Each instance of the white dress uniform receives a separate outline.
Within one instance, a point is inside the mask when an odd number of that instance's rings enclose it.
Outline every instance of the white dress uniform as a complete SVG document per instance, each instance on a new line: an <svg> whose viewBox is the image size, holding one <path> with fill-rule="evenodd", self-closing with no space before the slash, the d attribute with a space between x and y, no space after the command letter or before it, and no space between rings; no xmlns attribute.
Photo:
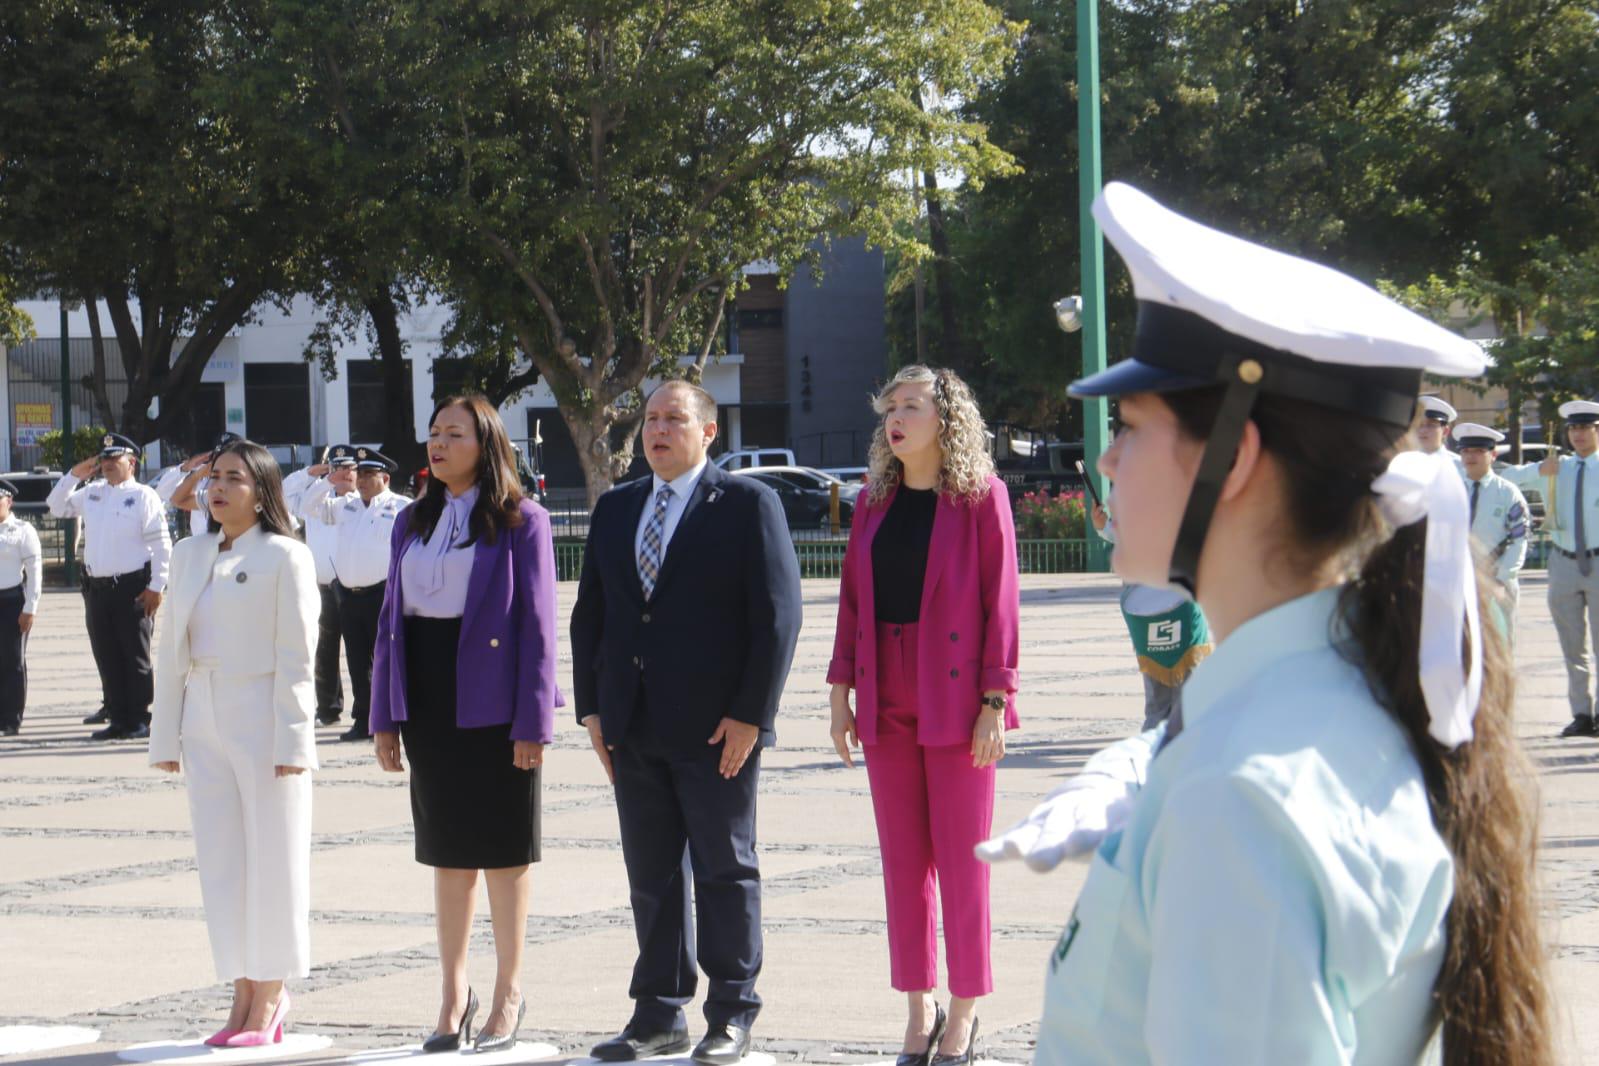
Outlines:
<svg viewBox="0 0 1599 1066"><path fill-rule="evenodd" d="M1127 821L1102 839L1073 914L1049 960L1036 1063L1146 1064L1414 1064L1439 1053L1433 989L1444 955L1454 867L1433 819L1422 770L1405 729L1374 699L1365 675L1339 649L1341 586L1279 604L1237 626L1187 678L1181 708L1158 730L1161 747L1146 767L1102 775L1116 804L1057 802L1067 822L1091 807L1102 825ZM1411 423L1422 374L1480 375L1482 350L1342 274L1199 226L1124 185L1112 183L1093 209L1131 272L1140 312L1132 356L1069 388L1076 398L1217 387L1222 393L1169 564L1172 583L1192 590L1216 500L1259 395L1279 396L1370 419L1400 437ZM1371 488L1393 523L1429 520L1421 661L1432 737L1450 749L1469 740L1479 689L1459 649L1480 640L1463 484L1446 460L1411 452L1398 455ZM1067 850L1070 835L1036 818L983 847L988 855ZM1142 738L1117 746L1118 762L1151 746Z"/></svg>
<svg viewBox="0 0 1599 1066"><path fill-rule="evenodd" d="M36 615L42 586L42 555L39 537L34 527L12 513L0 525L0 735L14 734L20 727L26 702L26 651L27 635L21 632L18 623L20 614ZM14 498L15 493L7 483L0 483L0 491Z"/></svg>
<svg viewBox="0 0 1599 1066"><path fill-rule="evenodd" d="M309 973L309 874L311 827L311 774L275 776L276 765L317 769L313 716L312 647L318 603L312 559L303 543L254 528L220 553L221 532L188 538L175 548L171 600L166 613L149 750L149 763L179 761L185 776L209 936L218 978L272 981Z"/></svg>
<svg viewBox="0 0 1599 1066"><path fill-rule="evenodd" d="M342 714L344 697L339 666L341 632L336 595L332 586L335 575L333 561L338 535L337 527L321 521L306 521L303 526L305 539L314 559L321 598L315 664L318 722L324 724L336 722ZM305 494L316 480L303 468L288 475L283 484L286 503L292 514L300 516L303 512Z"/></svg>
<svg viewBox="0 0 1599 1066"><path fill-rule="evenodd" d="M69 472L54 486L47 500L50 513L57 518L83 518L86 543L83 556L87 631L102 684L103 704L110 725L94 735L97 740L144 735L152 694L150 647L153 623L136 601L145 589L159 593L165 589L171 546L164 506L154 490L131 477L117 485L97 480L85 486ZM102 457L122 453L138 454L136 444L113 434L105 436Z"/></svg>
<svg viewBox="0 0 1599 1066"><path fill-rule="evenodd" d="M336 528L337 537L333 553L334 589L347 662L354 691L351 711L352 727L341 739L358 740L368 737L372 664L391 553L391 539L396 519L412 500L387 489L364 502L358 491L334 497L330 481L321 477L305 490L300 512L308 527L319 523ZM357 449L358 453L376 454L367 449Z"/></svg>
<svg viewBox="0 0 1599 1066"><path fill-rule="evenodd" d="M197 506L195 510L186 512L191 536L198 536L209 531L209 517L205 502L205 492L210 479L202 479L195 492ZM164 504L170 505L173 497L189 474L178 466L174 466L165 471L152 487Z"/></svg>
<svg viewBox="0 0 1599 1066"><path fill-rule="evenodd" d="M1599 642L1599 452L1585 457L1572 454L1559 456L1558 473L1550 478L1540 473L1540 462L1506 467L1499 473L1515 486L1543 491L1545 504L1544 531L1549 534L1552 547L1547 566L1549 608L1565 660L1568 682L1568 700L1573 718L1564 735L1583 736L1599 734L1594 713L1593 671L1589 648L1589 633ZM1586 401L1569 401L1558 409L1567 423L1599 422L1599 404Z"/></svg>

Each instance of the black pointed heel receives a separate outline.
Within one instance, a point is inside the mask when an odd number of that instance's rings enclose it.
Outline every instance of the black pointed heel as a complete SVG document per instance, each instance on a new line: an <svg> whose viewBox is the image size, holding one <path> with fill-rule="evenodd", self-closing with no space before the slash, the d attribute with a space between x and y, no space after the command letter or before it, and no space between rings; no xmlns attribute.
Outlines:
<svg viewBox="0 0 1599 1066"><path fill-rule="evenodd" d="M979 1019L974 1015L968 1039L967 1047L963 1053L949 1055L939 1054L932 1057L930 1066L970 1066L977 1061L976 1056L979 1031Z"/></svg>
<svg viewBox="0 0 1599 1066"><path fill-rule="evenodd" d="M479 1002L473 990L469 987L467 1002L457 1031L452 1033L443 1033L435 1032L422 1042L422 1053L430 1054L443 1052L458 1051L470 1041L472 1023L479 1006Z"/></svg>
<svg viewBox="0 0 1599 1066"><path fill-rule="evenodd" d="M926 1049L919 1053L903 1053L898 1056L895 1066L928 1066L941 1040L947 1025L948 1018L942 1006L935 1002L935 1018Z"/></svg>
<svg viewBox="0 0 1599 1066"><path fill-rule="evenodd" d="M524 1019L526 1011L526 1001L525 996L519 1003L516 1020L510 1032L499 1036L485 1036L481 1032L473 1046L474 1053L486 1053L510 1049L516 1045L518 1031Z"/></svg>

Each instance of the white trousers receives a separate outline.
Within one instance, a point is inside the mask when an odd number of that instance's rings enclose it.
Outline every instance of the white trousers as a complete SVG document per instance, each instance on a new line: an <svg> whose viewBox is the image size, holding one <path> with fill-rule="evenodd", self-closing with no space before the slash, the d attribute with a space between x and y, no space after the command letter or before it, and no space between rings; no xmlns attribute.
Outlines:
<svg viewBox="0 0 1599 1066"><path fill-rule="evenodd" d="M273 768L273 677L231 678L196 664L185 688L181 732L182 751L204 907L215 966L219 979L271 981L309 974L309 877L311 826L311 782L309 772L277 778Z"/></svg>

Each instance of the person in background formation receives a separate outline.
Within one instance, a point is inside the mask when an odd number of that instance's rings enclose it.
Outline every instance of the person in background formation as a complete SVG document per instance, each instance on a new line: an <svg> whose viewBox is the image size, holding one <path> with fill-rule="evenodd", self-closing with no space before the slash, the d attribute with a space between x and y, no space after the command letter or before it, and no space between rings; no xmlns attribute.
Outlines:
<svg viewBox="0 0 1599 1066"><path fill-rule="evenodd" d="M155 486L157 493L174 508L188 513L190 535L197 536L209 531L209 518L206 503L212 461L224 447L241 439L236 433L224 432L218 438L212 450L202 455L193 457L165 473Z"/></svg>
<svg viewBox="0 0 1599 1066"><path fill-rule="evenodd" d="M23 521L13 513L13 503L17 490L11 482L0 480L0 736L15 736L19 733L26 702L27 677L25 657L28 635L33 625L42 589L42 555L39 537L33 525Z"/></svg>
<svg viewBox="0 0 1599 1066"><path fill-rule="evenodd" d="M101 682L108 725L91 736L97 741L148 736L148 710L153 696L150 651L154 616L165 590L171 546L164 507L154 491L135 480L139 447L122 435L106 434L99 455L76 464L53 488L47 500L50 513L57 518L82 518L85 526L84 583L87 631ZM104 480L83 486L83 481L97 466Z"/></svg>
<svg viewBox="0 0 1599 1066"><path fill-rule="evenodd" d="M338 496L330 480L331 464L323 463L308 470L317 480L304 492L300 515L308 522L318 522L338 528L333 560L334 590L353 692L351 728L339 737L343 742L370 739L369 716L373 659L390 560L392 535L396 518L410 500L388 488L397 464L372 448L343 446L353 452L356 467L355 492Z"/></svg>
<svg viewBox="0 0 1599 1066"><path fill-rule="evenodd" d="M1594 710L1593 670L1589 647L1590 631L1599 645L1599 517L1599 410L1599 403L1573 399L1557 409L1565 424L1572 455L1551 454L1541 462L1504 467L1500 475L1520 488L1536 488L1543 493L1545 512L1543 528L1550 536L1552 547L1548 561L1548 604L1565 661L1572 721L1562 730L1561 737L1599 736Z"/></svg>
<svg viewBox="0 0 1599 1066"><path fill-rule="evenodd" d="M576 715L614 786L638 947L629 993L634 1014L619 1035L592 1048L593 1057L610 1062L681 1052L690 1047L683 1007L694 998L698 963L709 979L706 1037L692 1051L695 1062L730 1066L748 1054L751 1027L762 1003L754 988L762 966L761 897L755 822L760 748L775 742L773 725L800 629L802 601L798 562L778 496L754 479L730 476L706 461L717 431L715 400L699 386L672 380L653 390L646 403L641 442L653 476L619 486L599 497L592 518L571 626Z"/></svg>
<svg viewBox="0 0 1599 1066"><path fill-rule="evenodd" d="M1181 710L1157 730L1145 778L1121 825L1103 836L1070 919L1049 961L1037 1063L1416 1063L1540 1066L1553 1060L1546 950L1539 933L1536 792L1513 730L1514 674L1503 634L1479 618L1492 593L1471 549L1466 491L1451 462L1405 448L1423 372L1474 377L1486 363L1481 349L1340 273L1200 226L1120 183L1109 184L1093 209L1130 271L1140 310L1130 358L1071 386L1070 395L1118 397L1122 429L1100 462L1122 525L1112 564L1127 581L1183 585L1201 602L1218 645L1186 682Z"/></svg>
<svg viewBox="0 0 1599 1066"><path fill-rule="evenodd" d="M1457 410L1439 397L1429 395L1420 397L1418 402L1423 416L1414 429L1414 436L1419 450L1426 454L1443 454L1449 457L1457 468L1461 467L1461 457L1444 446L1450 427L1458 417Z"/></svg>
<svg viewBox="0 0 1599 1066"><path fill-rule="evenodd" d="M183 539L174 551L172 594L163 636L148 760L159 770L185 773L204 908L216 973L235 988L227 1024L204 1042L213 1046L258 1046L279 1041L290 1001L282 982L309 974L310 771L317 769L313 724L312 633L317 607L314 566L309 550L293 536L294 524L284 501L277 463L265 448L243 440L227 444L209 465L208 533Z"/></svg>
<svg viewBox="0 0 1599 1066"><path fill-rule="evenodd" d="M1213 649L1202 609L1189 596L1170 588L1124 583L1119 602L1138 662L1145 692L1143 731L1147 731L1168 719L1180 705L1182 684L1188 675ZM1115 521L1101 504L1092 504L1091 521L1101 537L1113 545L1116 541Z"/></svg>
<svg viewBox="0 0 1599 1066"><path fill-rule="evenodd" d="M849 747L863 745L882 859L892 988L907 994L908 1018L898 1066L974 1062L978 1036L977 999L993 992L990 944L989 870L972 851L991 831L997 764L1005 756L1005 731L1016 729L1019 596L1015 535L1006 486L994 473L982 417L969 389L954 372L913 365L902 368L873 401L881 420L870 445L868 486L852 526L843 566L833 654L829 667L832 741L846 765L853 765ZM951 997L949 1014L937 1002L937 908L941 901Z"/></svg>
<svg viewBox="0 0 1599 1066"><path fill-rule="evenodd" d="M385 771L402 771L401 746L409 762L416 860L433 868L443 990L438 1022L422 1046L425 1052L457 1051L471 1041L478 1001L467 981L467 957L480 870L484 871L493 922L497 970L489 1016L472 1046L478 1053L511 1049L527 1007L520 983L533 863L540 858L540 779L544 748L553 740L555 707L565 705L557 684L555 559L549 517L537 503L522 496L509 437L492 403L479 394L441 400L428 425L429 472L421 496L397 521L374 668L371 724L378 761Z"/></svg>
<svg viewBox="0 0 1599 1066"><path fill-rule="evenodd" d="M1471 529L1486 556L1489 569L1504 595L1503 613L1507 636L1513 637L1516 608L1519 601L1519 573L1524 563L1528 546L1529 512L1526 499L1516 485L1492 471L1496 446L1505 439L1504 434L1478 423L1459 423L1452 431L1461 459L1468 492Z"/></svg>
<svg viewBox="0 0 1599 1066"><path fill-rule="evenodd" d="M343 711L344 696L339 662L341 638L338 604L334 586L334 557L337 545L338 528L320 521L311 521L304 524L305 540L315 560L321 600L315 658L315 679L317 698L316 720L321 726L338 723ZM332 498L338 500L356 491L356 460L353 448L347 445L324 449L319 462L328 465L327 479L332 488ZM315 480L307 467L284 478L284 492L291 513L302 513L306 494Z"/></svg>

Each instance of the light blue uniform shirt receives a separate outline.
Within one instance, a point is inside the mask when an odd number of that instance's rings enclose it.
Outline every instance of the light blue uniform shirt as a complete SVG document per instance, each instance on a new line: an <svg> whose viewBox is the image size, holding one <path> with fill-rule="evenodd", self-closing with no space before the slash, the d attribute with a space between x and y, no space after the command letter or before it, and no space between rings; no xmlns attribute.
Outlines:
<svg viewBox="0 0 1599 1066"><path fill-rule="evenodd" d="M1430 997L1445 951L1445 919L1453 888L1453 861L1433 825L1421 772L1400 726L1372 698L1363 675L1334 650L1329 633L1339 594L1336 589L1311 594L1258 616L1237 630L1189 677L1184 690L1184 731L1154 761L1127 826L1108 837L1094 858L1075 910L1050 960L1035 1063L1292 1065L1412 1063L1437 1059L1437 1020Z"/></svg>
<svg viewBox="0 0 1599 1066"><path fill-rule="evenodd" d="M1497 473L1520 489L1530 488L1543 493L1546 512L1543 529L1548 533L1556 547L1569 552L1579 550L1575 542L1576 479L1578 467L1586 463L1583 487L1585 550L1599 549L1599 452L1584 459L1571 454L1560 456L1552 514L1548 497L1549 478L1539 473L1539 462L1505 467Z"/></svg>

